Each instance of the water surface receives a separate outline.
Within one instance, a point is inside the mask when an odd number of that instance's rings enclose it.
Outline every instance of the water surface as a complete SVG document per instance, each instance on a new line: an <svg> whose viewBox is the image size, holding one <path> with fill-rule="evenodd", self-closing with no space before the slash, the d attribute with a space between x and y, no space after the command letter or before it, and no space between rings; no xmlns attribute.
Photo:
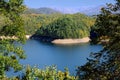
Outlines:
<svg viewBox="0 0 120 80"><path fill-rule="evenodd" d="M35 40L28 40L24 46L23 44L23 47L27 56L27 59L25 60L21 60L21 63L25 65L28 64L32 65L30 66L38 65L38 67L43 68L43 67L53 65L53 64L57 66L58 69L64 71L64 68L67 67L68 67L71 74L74 74L75 72L76 67L79 66L83 65L87 62L86 58L88 58L90 53L92 52L96 52L101 50L102 48L102 46L100 45L91 45L88 43L81 44L71 45L56 45L47 43L43 43L39 41Z"/></svg>

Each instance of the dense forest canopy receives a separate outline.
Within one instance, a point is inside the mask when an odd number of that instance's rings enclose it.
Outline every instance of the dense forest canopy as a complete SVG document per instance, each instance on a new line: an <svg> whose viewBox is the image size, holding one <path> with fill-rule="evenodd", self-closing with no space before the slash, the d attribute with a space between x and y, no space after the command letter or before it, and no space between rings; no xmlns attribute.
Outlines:
<svg viewBox="0 0 120 80"><path fill-rule="evenodd" d="M26 32L26 34L32 35L43 25L47 25L57 19L61 16L63 15L61 14L52 14L48 15L42 14L22 14L21 16L23 17L24 21L24 25Z"/></svg>
<svg viewBox="0 0 120 80"><path fill-rule="evenodd" d="M46 25L42 25L38 31L37 31L35 35L42 36L44 36L52 38L61 38L59 39L63 38L61 39L66 38L81 38L89 36L90 27L94 24L94 21L95 19L84 15L79 13L75 14L69 14L63 15L56 20L55 20L52 22Z"/></svg>
<svg viewBox="0 0 120 80"><path fill-rule="evenodd" d="M24 21L24 26L26 33L27 34L31 35L35 33L37 30L38 29L43 25L46 25L52 22L57 19L61 16L63 15L61 14L52 14L48 15L44 14L22 14L20 15L21 17ZM0 29L7 24L11 23L10 22L10 20L4 15L0 14Z"/></svg>
<svg viewBox="0 0 120 80"><path fill-rule="evenodd" d="M57 19L61 18L61 19L65 17L71 18L73 24L71 25L74 26L74 30L78 25L79 29L82 28L80 29L82 30L78 31L78 35L79 35L78 37L80 37L80 34L81 32L81 37L88 36L89 34L90 27L94 24L95 18L89 17L83 14L78 13L76 14L60 14L58 13L46 15L47 14L36 14L34 13L26 14L23 13L20 15L21 17L24 21L24 26L26 33L26 34L31 35L35 34L35 33L41 26L43 27L44 25L44 27L48 25L51 25L51 27L53 23L53 25L57 24L54 22L57 22ZM6 23L10 22L9 19L7 19L4 15L0 15L0 22L1 20L0 28L5 25L6 25ZM61 25L60 23L59 26Z"/></svg>

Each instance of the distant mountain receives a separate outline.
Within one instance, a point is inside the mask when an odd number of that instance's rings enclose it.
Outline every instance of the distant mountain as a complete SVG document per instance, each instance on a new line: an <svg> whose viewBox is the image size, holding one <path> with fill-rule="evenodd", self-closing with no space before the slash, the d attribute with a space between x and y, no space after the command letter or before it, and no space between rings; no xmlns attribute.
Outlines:
<svg viewBox="0 0 120 80"><path fill-rule="evenodd" d="M69 8L52 8L54 9L61 12L61 13L66 14L73 14L79 12L79 9Z"/></svg>
<svg viewBox="0 0 120 80"><path fill-rule="evenodd" d="M80 9L80 12L87 15L95 15L99 14L102 7L106 7L103 5L100 6L88 8L84 10L81 11Z"/></svg>
<svg viewBox="0 0 120 80"><path fill-rule="evenodd" d="M101 6L96 6L92 7L94 6L90 7L86 7L74 8L56 8L58 7L54 8L49 8L45 7L36 9L34 8L29 8L23 13L30 14L32 13L37 14L55 14L56 13L63 14L61 13L65 14L69 14L80 13L88 15L92 16L90 15L96 15L100 13L100 9L103 7L106 7L103 5L99 5Z"/></svg>
<svg viewBox="0 0 120 80"><path fill-rule="evenodd" d="M95 15L100 13L100 9L103 7L106 7L103 5L99 5L101 6L96 6L92 7L94 6L90 7L86 7L74 8L52 8L54 9L61 12L61 13L68 14L81 13L88 15Z"/></svg>
<svg viewBox="0 0 120 80"><path fill-rule="evenodd" d="M55 10L51 8L48 8L45 7L36 9L32 8L29 8L23 12L26 14L32 14L30 13L39 14L49 14L62 13L59 11Z"/></svg>

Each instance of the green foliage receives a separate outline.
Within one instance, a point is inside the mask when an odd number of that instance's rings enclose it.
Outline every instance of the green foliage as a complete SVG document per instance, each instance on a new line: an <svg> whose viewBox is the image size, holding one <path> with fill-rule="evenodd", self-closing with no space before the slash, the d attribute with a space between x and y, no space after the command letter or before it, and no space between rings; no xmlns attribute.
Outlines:
<svg viewBox="0 0 120 80"><path fill-rule="evenodd" d="M18 37L19 41L22 40L20 41L25 41L25 35L24 37L25 32L23 26L23 21L21 17L20 18L20 13L26 8L22 5L22 1L24 0L18 0L20 1L16 0L12 0L6 1L4 0L0 2L1 6L0 7L1 16L2 14L5 19L6 25L5 23L3 27L2 25L0 32L1 32L0 36L14 36Z"/></svg>
<svg viewBox="0 0 120 80"><path fill-rule="evenodd" d="M41 14L23 14L21 15L24 20L24 25L26 32L26 34L33 35L31 34L35 34L35 33L41 26L46 25L52 22L57 19L61 16L63 15L59 14L53 14L49 15Z"/></svg>
<svg viewBox="0 0 120 80"><path fill-rule="evenodd" d="M22 13L24 14L20 14L21 18L22 19L17 19L20 21L18 22L23 22L24 20L24 27L27 35L31 35L35 34L36 31L41 27L49 25L51 22L51 24L55 22L55 21L61 17L68 16L66 17L72 18L74 23L75 23L74 26L80 26L82 29L79 31L77 32L81 33L81 37L82 35L86 35L86 37L89 33L90 25L91 27L94 23L94 20L96 19L93 19L84 15L78 13L78 14L71 15L67 14L66 15L57 13L53 14L45 15L47 14L35 14L37 13L26 14ZM7 17L5 16L7 15L2 15L1 13L0 18L1 23L0 25L0 29L4 26L6 26L8 24L12 24L12 21ZM14 16L15 18L15 15ZM12 20L12 17L11 18ZM83 30L84 29L86 30Z"/></svg>
<svg viewBox="0 0 120 80"><path fill-rule="evenodd" d="M67 14L68 15L64 15L56 20L52 22L47 25L45 25L41 26L39 30L37 31L35 35L48 37L53 38L80 38L84 37L89 36L90 26L92 26L94 23L94 19L91 18L81 14L75 14L71 15Z"/></svg>
<svg viewBox="0 0 120 80"><path fill-rule="evenodd" d="M20 14L24 9L25 7L22 5L23 1L24 0L11 0L5 1L7 0L1 0L0 3L0 13L3 18L4 16L4 20L3 23L4 21L7 22L2 24L4 25L1 25L0 34L0 36L5 36L5 37L9 36L10 37L9 39L5 38L6 39L2 38L0 40L0 79L2 80L6 80L7 78L6 72L10 70L10 69L14 69L15 72L20 70L22 69L22 65L19 62L20 59L25 59L25 56L23 50L19 47L15 46L14 43L15 41L23 43L25 42L25 32L23 26L23 21L21 17L20 18ZM12 39L13 36L17 37L16 38L16 40Z"/></svg>
<svg viewBox="0 0 120 80"><path fill-rule="evenodd" d="M40 69L36 68L38 67L34 67L32 68L28 65L25 70L25 72L23 76L22 75L22 80L77 80L77 78L73 76L70 76L69 72L66 68L65 72L59 71L56 70L58 69L54 66L52 66L46 67L44 70Z"/></svg>
<svg viewBox="0 0 120 80"><path fill-rule="evenodd" d="M120 6L120 0L116 0L116 2L113 6L113 4L108 4L106 8L102 8L101 10L101 14L98 15L96 21L96 23L95 23L97 27L94 29L98 36L99 36L98 38L102 36L108 36L109 38L109 43L104 46L104 49L97 53L91 53L91 57L85 65L78 68L77 71L77 75L79 75L81 79L99 80L119 80L120 78L120 12L119 14Z"/></svg>
<svg viewBox="0 0 120 80"><path fill-rule="evenodd" d="M116 3L115 5L109 4L106 5L109 7L105 8L102 8L101 10L101 14L96 16L98 17L97 18L95 24L92 28L91 31L95 33L96 34L96 38L95 36L93 40L93 37L92 39L94 43L95 39L98 43L101 39L107 39L111 37L115 37L113 36L117 34L113 34L117 31L120 31L118 30L119 28L119 8L117 11L117 7L118 7L120 6L116 6L120 4L118 3ZM91 36L92 38L92 35Z"/></svg>

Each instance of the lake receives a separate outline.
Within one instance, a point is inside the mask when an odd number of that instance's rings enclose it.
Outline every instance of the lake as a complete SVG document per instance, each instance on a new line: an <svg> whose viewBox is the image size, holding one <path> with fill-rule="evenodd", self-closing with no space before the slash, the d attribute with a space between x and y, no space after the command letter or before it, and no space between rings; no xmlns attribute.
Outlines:
<svg viewBox="0 0 120 80"><path fill-rule="evenodd" d="M43 69L46 66L56 65L59 71L60 70L64 71L65 66L66 67L70 69L69 70L71 74L75 74L75 70L77 66L79 66L83 65L87 62L86 58L88 58L90 53L92 52L96 52L101 50L102 48L102 46L100 45L90 45L90 43L79 44L71 45L58 45L47 43L43 43L39 41L35 40L28 40L24 46L23 44L23 49L24 49L27 56L28 57L24 60L21 60L20 63L25 65L30 64L32 66L33 66L37 65L38 67Z"/></svg>

